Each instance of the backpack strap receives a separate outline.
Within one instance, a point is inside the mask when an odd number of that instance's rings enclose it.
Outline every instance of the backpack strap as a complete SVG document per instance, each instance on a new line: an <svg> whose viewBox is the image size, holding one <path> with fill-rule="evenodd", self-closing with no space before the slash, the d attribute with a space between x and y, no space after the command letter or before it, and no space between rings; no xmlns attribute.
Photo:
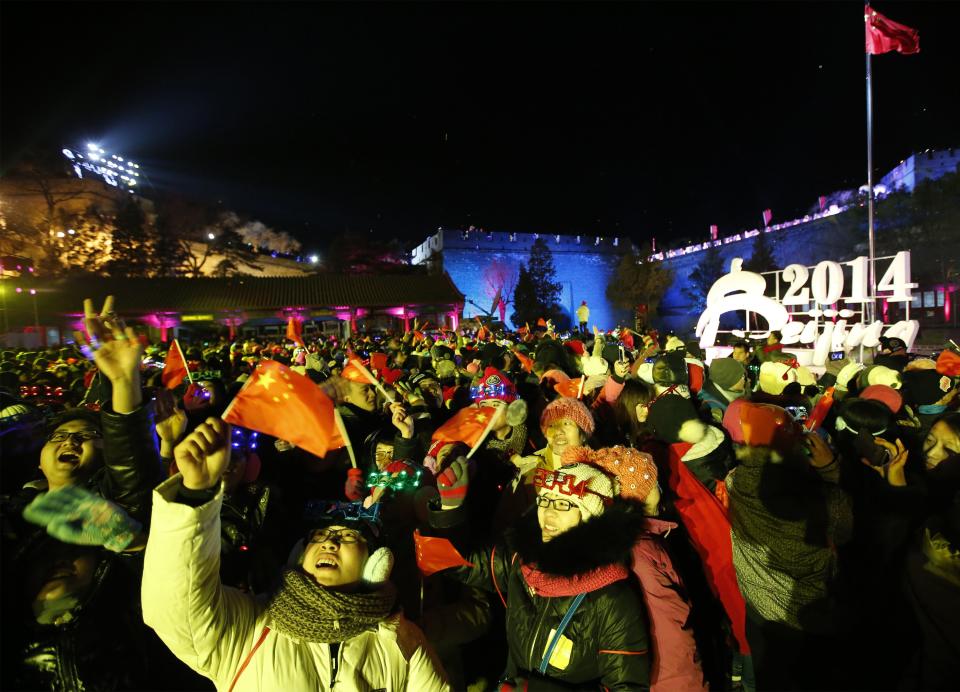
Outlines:
<svg viewBox="0 0 960 692"><path fill-rule="evenodd" d="M250 651L237 672L229 688L228 692L232 692L239 678L249 663L255 653L270 632L270 628L265 625L258 639Z"/></svg>
<svg viewBox="0 0 960 692"><path fill-rule="evenodd" d="M586 593L581 593L575 597L563 618L559 624L538 668L539 674L546 674L549 661L564 631L575 613L585 598Z"/></svg>

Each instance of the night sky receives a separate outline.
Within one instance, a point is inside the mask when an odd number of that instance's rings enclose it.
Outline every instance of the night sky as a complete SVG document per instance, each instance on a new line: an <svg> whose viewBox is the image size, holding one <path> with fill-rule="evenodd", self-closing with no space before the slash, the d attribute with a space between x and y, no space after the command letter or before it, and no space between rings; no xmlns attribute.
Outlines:
<svg viewBox="0 0 960 692"><path fill-rule="evenodd" d="M2 163L5 170L31 148L73 146L91 141L138 162L154 186L221 204L293 233L312 249L345 231L420 242L439 226L631 236L634 240L706 237L710 223L719 224L722 235L759 225L761 209L772 207L775 221L805 213L821 194L865 182L864 34L862 5L855 1L830 3L512 4L213 4L4 2L0 8L2 24ZM875 9L920 31L922 52L916 56L885 55L874 58L876 168L882 174L911 151L960 145L960 3L882 2Z"/></svg>

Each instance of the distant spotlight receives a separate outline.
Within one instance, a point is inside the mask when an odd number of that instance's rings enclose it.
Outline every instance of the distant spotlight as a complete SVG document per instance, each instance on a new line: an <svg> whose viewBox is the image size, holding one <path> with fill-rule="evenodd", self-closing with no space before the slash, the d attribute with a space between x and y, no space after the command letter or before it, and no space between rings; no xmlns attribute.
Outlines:
<svg viewBox="0 0 960 692"><path fill-rule="evenodd" d="M97 145L92 143L87 143L87 148L92 151L96 152L98 149Z"/></svg>
<svg viewBox="0 0 960 692"><path fill-rule="evenodd" d="M209 240L214 240L216 236L215 235L214 233L208 233L208 236L207 236Z"/></svg>
<svg viewBox="0 0 960 692"><path fill-rule="evenodd" d="M310 255L309 258L310 263L315 264L316 264L320 261L318 256L314 254L315 255Z"/></svg>
<svg viewBox="0 0 960 692"><path fill-rule="evenodd" d="M31 288L29 291L30 295L36 295L36 289Z"/></svg>
<svg viewBox="0 0 960 692"><path fill-rule="evenodd" d="M73 235L77 232L73 229L68 229L67 233L70 235Z"/></svg>
<svg viewBox="0 0 960 692"><path fill-rule="evenodd" d="M62 148L62 153L68 158L73 160L75 157L73 153L70 149L64 148L63 150Z"/></svg>
<svg viewBox="0 0 960 692"><path fill-rule="evenodd" d="M56 234L56 237L59 238L64 238L66 234L62 231L58 231Z"/></svg>

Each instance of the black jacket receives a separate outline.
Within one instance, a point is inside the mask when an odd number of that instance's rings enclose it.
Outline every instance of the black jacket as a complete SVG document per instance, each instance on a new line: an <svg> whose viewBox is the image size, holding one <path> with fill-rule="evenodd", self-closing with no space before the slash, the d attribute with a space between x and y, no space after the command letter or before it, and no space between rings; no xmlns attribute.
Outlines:
<svg viewBox="0 0 960 692"><path fill-rule="evenodd" d="M626 690L647 689L649 685L648 625L641 595L628 577L589 592L562 635L573 642L568 661L561 668L552 661L543 677L537 670L556 629L575 597L549 597L538 595L526 582L521 569L522 564L536 565L539 570L555 576L570 577L613 563L626 564L631 549L639 534L642 517L618 503L601 515L570 529L548 543L542 543L536 512L531 510L494 548L474 551L467 558L474 566L458 569L454 576L470 585L498 593L505 600L508 655L505 679L528 680L529 689L593 689Z"/></svg>
<svg viewBox="0 0 960 692"><path fill-rule="evenodd" d="M42 529L21 521L23 529L4 535L3 597L4 606L2 689L89 690L147 688L151 683L144 647L162 652L164 647L150 646L150 633L139 617L140 556L119 556L89 546L67 546L47 536ZM161 467L153 436L153 420L149 408L145 407L124 416L106 410L101 414L104 435L103 466L95 475L88 486L145 523L150 511L150 492L160 479ZM79 591L55 623L41 624L33 604L37 589L59 559L71 561L81 553L96 563L89 587ZM40 490L27 488L5 509L17 514Z"/></svg>

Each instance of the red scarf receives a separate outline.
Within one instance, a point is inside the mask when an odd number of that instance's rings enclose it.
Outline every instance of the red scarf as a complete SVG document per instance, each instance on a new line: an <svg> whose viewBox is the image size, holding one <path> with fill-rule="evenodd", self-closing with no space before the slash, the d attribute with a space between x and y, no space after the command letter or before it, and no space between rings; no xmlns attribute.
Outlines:
<svg viewBox="0 0 960 692"><path fill-rule="evenodd" d="M582 593L596 591L608 585L627 578L628 571L626 566L619 564L606 565L584 573L570 577L553 575L542 572L531 566L522 564L521 571L526 582L535 594L548 597L576 596Z"/></svg>

